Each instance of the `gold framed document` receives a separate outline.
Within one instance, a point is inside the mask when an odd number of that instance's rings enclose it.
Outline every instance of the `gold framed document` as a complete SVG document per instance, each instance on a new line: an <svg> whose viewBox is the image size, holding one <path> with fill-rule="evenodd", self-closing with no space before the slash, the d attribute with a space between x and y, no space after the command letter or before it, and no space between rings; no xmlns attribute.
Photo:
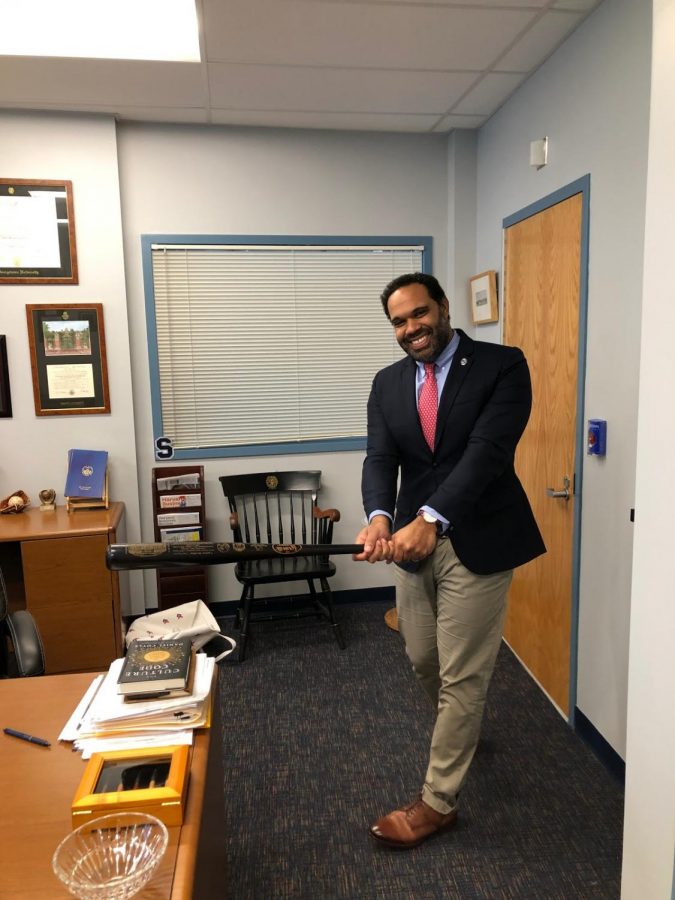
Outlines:
<svg viewBox="0 0 675 900"><path fill-rule="evenodd" d="M469 279L472 320L475 325L498 322L498 302L497 297L496 270L488 270Z"/></svg>
<svg viewBox="0 0 675 900"><path fill-rule="evenodd" d="M0 178L0 284L78 284L78 277L72 185L71 181L28 180Z"/></svg>
<svg viewBox="0 0 675 900"><path fill-rule="evenodd" d="M110 413L110 406L102 303L49 305L28 304L26 308L36 416L66 414L99 414Z"/></svg>

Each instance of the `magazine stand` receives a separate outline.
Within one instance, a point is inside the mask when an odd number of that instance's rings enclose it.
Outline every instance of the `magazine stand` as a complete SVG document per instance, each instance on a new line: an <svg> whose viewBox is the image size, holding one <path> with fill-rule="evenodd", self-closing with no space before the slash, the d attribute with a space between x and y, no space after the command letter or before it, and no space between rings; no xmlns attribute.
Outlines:
<svg viewBox="0 0 675 900"><path fill-rule="evenodd" d="M203 466L189 465L154 467L152 471L152 490L154 538L157 543L182 539L207 541L206 524L204 478ZM207 568L203 566L183 566L156 570L158 605L161 610L199 599L208 602L208 583ZM197 476L183 483L180 476ZM166 525L167 517L172 517L176 520ZM182 522L187 517L192 521ZM165 486L174 482L173 486Z"/></svg>

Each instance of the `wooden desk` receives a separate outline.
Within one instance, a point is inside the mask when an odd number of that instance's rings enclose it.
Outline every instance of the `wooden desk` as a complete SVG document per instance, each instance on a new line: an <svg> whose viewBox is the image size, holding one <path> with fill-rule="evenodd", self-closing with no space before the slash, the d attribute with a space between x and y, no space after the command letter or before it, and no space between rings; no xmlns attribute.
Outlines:
<svg viewBox="0 0 675 900"><path fill-rule="evenodd" d="M0 828L3 864L0 868L0 897L42 900L71 897L52 871L51 860L58 843L71 831L71 802L86 764L70 743L56 743L59 733L92 680L92 674L72 674L0 681L1 727L11 727L52 741L51 748L40 747L0 733ZM217 797L222 807L223 785L220 773L221 756L219 746L210 754L210 735L218 727L215 716L212 728L196 731L192 753L186 809L183 826L169 828L169 845L158 870L144 890L135 896L142 900L184 900L197 896L192 887L198 874L202 897L224 897L224 855L220 846L217 855L205 856L200 838L203 829L205 840L212 841L214 834L222 834L222 816L216 821L202 823L205 797L210 804Z"/></svg>
<svg viewBox="0 0 675 900"><path fill-rule="evenodd" d="M36 620L44 645L48 674L86 670L106 669L112 660L122 655L122 626L120 612L120 579L117 572L110 572L105 565L105 552L109 543L124 542L123 529L124 503L114 501L108 509L77 510L67 514L64 505L46 513L32 507L17 515L0 515L0 566L6 581L11 610L27 608Z"/></svg>

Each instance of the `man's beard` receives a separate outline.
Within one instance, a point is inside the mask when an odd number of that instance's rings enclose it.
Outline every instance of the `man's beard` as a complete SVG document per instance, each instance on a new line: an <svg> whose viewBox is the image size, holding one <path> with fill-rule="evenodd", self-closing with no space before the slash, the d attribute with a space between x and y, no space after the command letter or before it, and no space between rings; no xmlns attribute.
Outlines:
<svg viewBox="0 0 675 900"><path fill-rule="evenodd" d="M422 327L412 338L416 338L423 334L430 334L430 343L423 349L419 351L413 348L410 343L410 337L398 342L403 350L412 358L417 361L424 362L434 362L450 341L451 333L450 322L448 317L444 317L440 321L433 329L427 326Z"/></svg>

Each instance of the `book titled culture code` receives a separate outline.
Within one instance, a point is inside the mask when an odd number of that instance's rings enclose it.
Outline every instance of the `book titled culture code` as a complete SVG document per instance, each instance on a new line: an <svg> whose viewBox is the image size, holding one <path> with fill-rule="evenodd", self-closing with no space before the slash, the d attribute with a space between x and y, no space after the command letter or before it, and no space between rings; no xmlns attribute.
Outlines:
<svg viewBox="0 0 675 900"><path fill-rule="evenodd" d="M129 645L118 680L117 693L127 696L143 695L187 690L194 655L190 637L153 640L134 639Z"/></svg>

